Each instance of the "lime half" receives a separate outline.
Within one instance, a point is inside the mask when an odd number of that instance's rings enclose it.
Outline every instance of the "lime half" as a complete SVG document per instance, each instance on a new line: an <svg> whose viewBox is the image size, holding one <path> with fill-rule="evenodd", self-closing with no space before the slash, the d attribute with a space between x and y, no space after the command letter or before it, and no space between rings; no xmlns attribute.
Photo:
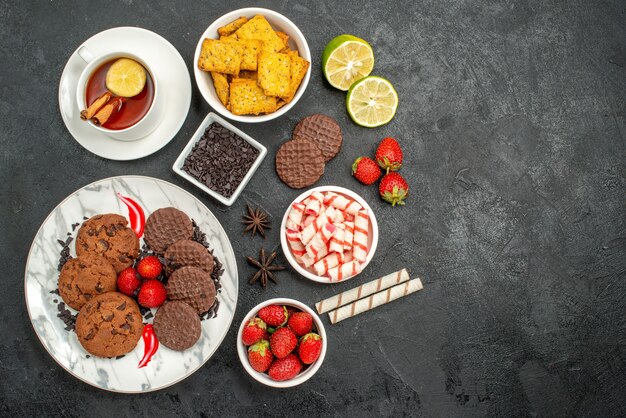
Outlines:
<svg viewBox="0 0 626 418"><path fill-rule="evenodd" d="M398 104L398 95L392 84L387 80L383 78L375 76L369 76L354 83L349 89L346 100L347 111L354 122L361 126L373 128L386 124L393 118L396 112Z"/></svg>
<svg viewBox="0 0 626 418"><path fill-rule="evenodd" d="M347 91L354 82L368 76L371 72L374 66L374 55L371 46L364 40L352 35L344 34L336 37L327 44L323 52L322 59L322 66L323 72L328 82L334 87L340 90Z"/></svg>

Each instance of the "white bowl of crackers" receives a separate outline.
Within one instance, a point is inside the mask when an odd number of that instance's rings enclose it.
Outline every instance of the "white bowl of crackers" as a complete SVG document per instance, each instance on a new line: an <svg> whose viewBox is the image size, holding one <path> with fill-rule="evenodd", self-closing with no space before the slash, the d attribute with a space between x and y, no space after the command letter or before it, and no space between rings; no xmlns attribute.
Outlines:
<svg viewBox="0 0 626 418"><path fill-rule="evenodd" d="M297 272L308 279L321 283L335 283L349 279L359 274L371 261L376 251L379 233L376 218L371 208L363 198L348 189L336 186L322 186L310 189L296 198L288 207L282 221L280 231L281 246L286 259Z"/></svg>
<svg viewBox="0 0 626 418"><path fill-rule="evenodd" d="M309 82L311 56L309 48L304 36L294 23L284 16L272 10L261 8L243 8L231 12L214 21L201 36L194 55L194 73L197 85L203 97L214 110L227 118L241 122L256 123L272 120L288 112L297 102L303 94Z"/></svg>

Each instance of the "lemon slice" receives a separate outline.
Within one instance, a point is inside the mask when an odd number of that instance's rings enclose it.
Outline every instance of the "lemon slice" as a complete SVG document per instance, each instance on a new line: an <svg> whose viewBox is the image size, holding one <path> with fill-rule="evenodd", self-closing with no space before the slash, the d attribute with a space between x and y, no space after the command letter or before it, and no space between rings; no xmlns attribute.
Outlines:
<svg viewBox="0 0 626 418"><path fill-rule="evenodd" d="M396 112L398 104L398 95L392 84L387 80L383 78L375 76L370 76L355 82L350 88L346 100L347 111L354 122L361 126L373 128L386 124L393 118Z"/></svg>
<svg viewBox="0 0 626 418"><path fill-rule="evenodd" d="M121 58L114 62L109 69L106 75L106 85L107 89L117 96L126 97L132 97L137 95L143 90L146 83L146 72L143 66L134 60L126 58Z"/></svg>
<svg viewBox="0 0 626 418"><path fill-rule="evenodd" d="M364 40L348 34L344 34L336 37L327 44L323 52L322 59L322 64L323 72L328 82L334 87L340 90L347 91L354 82L369 75L374 67L374 55L371 46Z"/></svg>

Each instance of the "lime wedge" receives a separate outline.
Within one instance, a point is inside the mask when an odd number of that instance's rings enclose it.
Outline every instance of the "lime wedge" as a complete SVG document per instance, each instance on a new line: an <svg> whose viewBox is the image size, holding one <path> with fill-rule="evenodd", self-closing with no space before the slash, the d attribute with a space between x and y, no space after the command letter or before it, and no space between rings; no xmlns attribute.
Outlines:
<svg viewBox="0 0 626 418"><path fill-rule="evenodd" d="M354 82L368 76L371 72L374 66L374 55L371 46L364 40L348 34L344 34L336 37L327 44L323 52L322 59L322 66L323 72L328 82L334 87L340 90L347 91Z"/></svg>
<svg viewBox="0 0 626 418"><path fill-rule="evenodd" d="M105 82L107 89L117 96L126 97L132 97L140 93L143 89L146 83L146 72L143 66L134 60L127 58L121 58L112 64L107 73Z"/></svg>
<svg viewBox="0 0 626 418"><path fill-rule="evenodd" d="M371 128L380 126L389 122L394 116L396 112L398 104L398 95L392 84L387 80L383 78L375 76L369 76L354 83L349 89L346 100L347 111L354 122L358 125Z"/></svg>

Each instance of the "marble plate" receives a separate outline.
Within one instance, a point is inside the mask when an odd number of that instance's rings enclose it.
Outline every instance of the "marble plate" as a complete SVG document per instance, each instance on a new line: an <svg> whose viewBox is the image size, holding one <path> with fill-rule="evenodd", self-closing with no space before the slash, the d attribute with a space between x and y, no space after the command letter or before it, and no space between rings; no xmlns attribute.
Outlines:
<svg viewBox="0 0 626 418"><path fill-rule="evenodd" d="M135 393L154 391L174 384L189 376L207 362L220 345L230 326L235 312L238 293L238 278L236 261L230 241L218 220L199 200L179 187L158 179L139 176L120 176L97 181L78 190L61 202L45 220L36 235L30 250L25 271L25 293L28 312L35 331L45 348L60 365L75 377L98 388L116 392ZM66 331L64 323L57 317L58 309L54 299L60 300L59 296L49 292L57 288L59 255L61 248L57 240L65 240L74 223L82 222L84 216L90 217L99 213L117 213L128 216L127 208L116 196L117 192L134 199L143 207L147 217L153 211L161 207L174 206L186 212L206 234L215 255L225 265L221 281L222 287L218 297L220 303L217 317L202 321L202 334L199 341L191 348L183 352L176 352L161 345L151 362L145 367L140 369L136 366L143 355L144 345L141 340L135 349L119 360L89 357L78 341L75 333ZM73 243L71 254L75 255Z"/></svg>

